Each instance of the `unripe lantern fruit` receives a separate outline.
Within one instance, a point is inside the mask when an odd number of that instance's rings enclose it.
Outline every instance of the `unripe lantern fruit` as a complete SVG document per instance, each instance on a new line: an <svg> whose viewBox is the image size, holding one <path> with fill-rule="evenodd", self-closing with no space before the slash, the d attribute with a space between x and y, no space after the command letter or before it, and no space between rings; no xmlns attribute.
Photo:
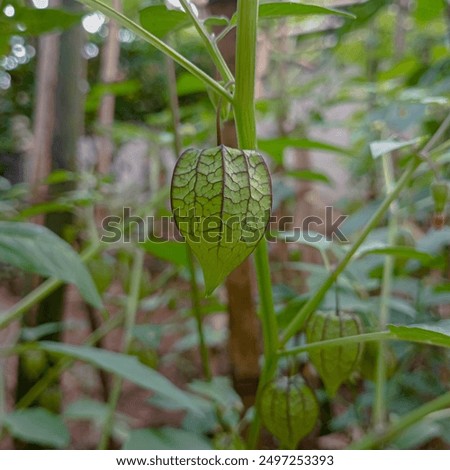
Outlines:
<svg viewBox="0 0 450 470"><path fill-rule="evenodd" d="M288 377L282 377L268 383L263 390L260 401L260 415L265 427L280 441L281 445L288 449L295 449L299 441L305 436L311 432L317 421L319 413L319 407L315 396L312 390L308 387L300 375Z"/></svg>
<svg viewBox="0 0 450 470"><path fill-rule="evenodd" d="M208 295L224 280L226 276L244 261L257 246L264 234L269 220L272 202L271 178L263 158L257 151L235 149L221 145L213 148L200 150L190 148L179 157L174 170L171 188L171 203L176 225L202 266L204 274L206 291Z"/></svg>
<svg viewBox="0 0 450 470"><path fill-rule="evenodd" d="M309 351L309 355L310 359L320 376L330 397L333 397L342 383L348 379L352 373L357 367L361 357L363 347L363 343L351 343L317 349L313 349ZM337 313L333 311L325 312L318 311L314 313L307 325L306 330L307 343L312 343L340 338L347 336L352 336L360 334L362 330L360 321L357 317L350 313L344 312Z"/></svg>

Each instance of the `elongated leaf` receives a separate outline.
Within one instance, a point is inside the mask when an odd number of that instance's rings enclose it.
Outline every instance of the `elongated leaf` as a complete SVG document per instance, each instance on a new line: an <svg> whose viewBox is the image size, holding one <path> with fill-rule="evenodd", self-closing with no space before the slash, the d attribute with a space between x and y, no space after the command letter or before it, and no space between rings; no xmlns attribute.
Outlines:
<svg viewBox="0 0 450 470"><path fill-rule="evenodd" d="M373 158L377 158L385 154L411 146L417 144L421 142L422 138L416 138L414 139L400 142L396 141L375 141L370 144L370 150Z"/></svg>
<svg viewBox="0 0 450 470"><path fill-rule="evenodd" d="M195 380L188 385L188 389L213 401L215 404L228 410L233 408L239 410L243 410L243 405L240 397L233 388L231 381L228 377L222 377L218 376L209 381Z"/></svg>
<svg viewBox="0 0 450 470"><path fill-rule="evenodd" d="M264 3L261 3L259 7L259 19L282 19L288 17L300 17L312 15L332 15L343 16L349 18L355 18L354 15L341 10L296 2L268 2ZM236 13L231 20L231 24L236 24L237 20Z"/></svg>
<svg viewBox="0 0 450 470"><path fill-rule="evenodd" d="M298 231L281 231L276 234L276 237L279 239L289 243L297 243L309 246L314 248L320 251L325 251L332 248L333 244L332 241L326 239L326 237L322 234L309 230L307 232L296 230Z"/></svg>
<svg viewBox="0 0 450 470"><path fill-rule="evenodd" d="M64 417L68 419L77 420L87 420L95 422L102 425L107 418L109 413L109 409L107 404L95 400L87 399L80 399L80 400L70 403L66 408L64 412Z"/></svg>
<svg viewBox="0 0 450 470"><path fill-rule="evenodd" d="M124 96L135 94L140 91L142 84L137 80L127 80L127 81L108 83L98 83L93 85L86 100L85 106L86 112L92 112L98 109L101 101L105 95Z"/></svg>
<svg viewBox="0 0 450 470"><path fill-rule="evenodd" d="M39 325L35 327L21 327L21 336L23 340L31 342L39 340L41 337L60 332L71 327L65 322L51 322Z"/></svg>
<svg viewBox="0 0 450 470"><path fill-rule="evenodd" d="M159 429L141 429L131 431L130 435L123 448L125 450L177 450L181 449L188 450L208 450L213 448L206 438L193 432L189 432L182 429L168 427L164 427Z"/></svg>
<svg viewBox="0 0 450 470"><path fill-rule="evenodd" d="M291 171L286 172L287 175L295 178L300 180L307 181L322 182L327 184L331 184L329 177L323 173L317 171L309 170L297 170Z"/></svg>
<svg viewBox="0 0 450 470"><path fill-rule="evenodd" d="M277 163L282 164L283 160L283 156L285 149L290 147L292 148L316 150L348 155L349 153L346 149L322 142L312 140L308 139L298 138L281 137L283 138L265 139L260 139L258 142L259 149L272 157Z"/></svg>
<svg viewBox="0 0 450 470"><path fill-rule="evenodd" d="M97 308L102 308L102 302L91 276L78 255L71 246L48 229L38 225L27 223L2 221L0 225L0 261L7 263L24 270L42 275L56 278L76 285L84 299Z"/></svg>
<svg viewBox="0 0 450 470"><path fill-rule="evenodd" d="M178 228L202 266L205 279L207 296L224 280L227 275L247 258L255 248L265 233L271 210L271 182L268 170L261 155L253 151L246 151L221 146L201 151L193 149L188 150L181 155L176 165L172 181L171 195L172 208Z"/></svg>
<svg viewBox="0 0 450 470"><path fill-rule="evenodd" d="M372 247L368 246L366 247L362 247L357 253L358 258L368 255L372 255L376 254L381 255L388 255L400 258L404 258L417 260L426 265L431 264L436 261L436 257L433 256L428 253L421 251L415 249L415 248L404 246L374 246Z"/></svg>
<svg viewBox="0 0 450 470"><path fill-rule="evenodd" d="M179 266L188 266L187 248L185 243L181 242L172 241L158 242L149 240L144 243L138 245L147 252L159 258Z"/></svg>
<svg viewBox="0 0 450 470"><path fill-rule="evenodd" d="M123 378L144 388L163 395L176 402L184 409L189 409L196 412L201 412L197 407L189 394L178 388L174 385L160 373L143 365L136 357L91 347L70 345L46 341L39 343L44 350L48 352L67 356L90 363L94 366L115 374Z"/></svg>
<svg viewBox="0 0 450 470"><path fill-rule="evenodd" d="M82 14L60 10L47 8L45 9L39 9L22 7L20 8L16 8L16 12L14 16L10 21L13 21L25 27L25 31L21 34L38 35L58 29L59 30L65 29L70 27L81 21Z"/></svg>
<svg viewBox="0 0 450 470"><path fill-rule="evenodd" d="M177 92L178 96L185 96L196 93L206 92L206 87L204 83L199 79L191 74L186 72L179 75L177 82Z"/></svg>
<svg viewBox="0 0 450 470"><path fill-rule="evenodd" d="M18 410L4 417L4 423L10 434L14 437L21 440L48 448L56 448L61 449L69 446L70 436L68 430L61 417L57 416L42 408L30 408L32 409Z"/></svg>
<svg viewBox="0 0 450 470"><path fill-rule="evenodd" d="M183 27L191 25L189 17L185 12L178 10L171 10L163 5L153 5L155 6L150 6L140 11L140 21L142 26L151 33L160 38L171 32L175 31Z"/></svg>
<svg viewBox="0 0 450 470"><path fill-rule="evenodd" d="M229 22L228 18L224 16L213 16L206 18L203 22L205 26L209 27L218 26L224 26L222 27L228 26Z"/></svg>
<svg viewBox="0 0 450 470"><path fill-rule="evenodd" d="M288 16L322 15L336 15L351 18L356 18L353 14L341 10L314 5L296 2L272 2L269 1L260 3L259 12L259 18L282 18Z"/></svg>
<svg viewBox="0 0 450 470"><path fill-rule="evenodd" d="M415 324L404 326L389 325L389 330L399 338L411 341L424 343L436 346L450 347L450 320L442 320L434 323Z"/></svg>
<svg viewBox="0 0 450 470"><path fill-rule="evenodd" d="M446 247L450 246L450 227L445 227L440 230L431 230L422 238L417 242L417 247L422 251L426 252L430 254L438 254Z"/></svg>

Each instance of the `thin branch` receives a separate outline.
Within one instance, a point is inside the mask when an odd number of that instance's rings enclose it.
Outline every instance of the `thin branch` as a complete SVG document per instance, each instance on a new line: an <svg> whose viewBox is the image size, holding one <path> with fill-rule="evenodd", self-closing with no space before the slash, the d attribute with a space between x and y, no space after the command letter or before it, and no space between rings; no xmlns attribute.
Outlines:
<svg viewBox="0 0 450 470"><path fill-rule="evenodd" d="M162 52L170 57L192 74L202 81L213 90L228 101L232 103L233 99L231 94L215 80L194 64L185 57L169 46L154 35L121 13L116 11L115 9L99 0L77 0L103 13L107 16L113 19L143 39Z"/></svg>
<svg viewBox="0 0 450 470"><path fill-rule="evenodd" d="M235 80L230 70L217 45L210 36L203 23L198 18L193 10L189 0L180 0L180 3L191 19L193 24L203 41L206 47L223 80L226 82L231 82Z"/></svg>

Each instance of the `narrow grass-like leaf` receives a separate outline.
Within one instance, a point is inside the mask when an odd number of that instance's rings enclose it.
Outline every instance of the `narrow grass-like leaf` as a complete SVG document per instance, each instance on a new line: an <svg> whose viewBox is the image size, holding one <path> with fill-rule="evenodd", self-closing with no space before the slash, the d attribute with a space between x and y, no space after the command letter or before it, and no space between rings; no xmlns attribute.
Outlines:
<svg viewBox="0 0 450 470"><path fill-rule="evenodd" d="M117 375L146 389L151 390L164 396L178 403L182 409L189 409L195 412L202 413L191 398L189 394L178 388L160 373L140 363L136 357L91 347L71 345L47 341L42 341L39 345L47 352L61 355L87 362L97 367Z"/></svg>
<svg viewBox="0 0 450 470"><path fill-rule="evenodd" d="M308 149L335 153L349 155L349 151L341 147L326 143L304 138L298 138L280 137L282 138L264 139L259 139L258 144L259 149L272 157L277 163L282 164L283 162L283 155L286 148Z"/></svg>
<svg viewBox="0 0 450 470"><path fill-rule="evenodd" d="M389 325L389 330L397 337L403 340L425 343L435 346L450 347L450 320L442 320L434 323L415 324L404 326Z"/></svg>
<svg viewBox="0 0 450 470"><path fill-rule="evenodd" d="M356 18L353 14L340 10L332 8L328 8L316 5L294 2L266 2L259 5L259 19L281 19L291 17L302 17L312 15L335 15L350 18ZM236 14L231 19L231 24L236 24L237 20Z"/></svg>
<svg viewBox="0 0 450 470"><path fill-rule="evenodd" d="M325 183L329 185L331 184L330 178L325 174L317 171L311 170L295 170L286 172L286 175L297 179L305 181L320 182Z"/></svg>
<svg viewBox="0 0 450 470"><path fill-rule="evenodd" d="M418 144L424 139L420 137L411 140L405 141L375 141L370 144L370 150L373 158L375 159L385 154L408 147Z"/></svg>

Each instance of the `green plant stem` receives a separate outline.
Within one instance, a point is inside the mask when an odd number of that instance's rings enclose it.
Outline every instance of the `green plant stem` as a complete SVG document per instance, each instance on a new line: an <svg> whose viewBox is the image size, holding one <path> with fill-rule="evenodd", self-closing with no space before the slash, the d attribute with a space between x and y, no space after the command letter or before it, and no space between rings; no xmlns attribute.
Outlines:
<svg viewBox="0 0 450 470"><path fill-rule="evenodd" d="M138 309L140 290L144 264L144 260L145 256L142 250L136 248L130 279L130 289L125 310L125 320L123 346L122 350L126 355L129 352L133 337L133 329L135 324L136 314ZM114 422L114 418L121 391L123 380L119 377L115 375L108 405L108 414L105 420L98 449L103 450L107 449L112 432Z"/></svg>
<svg viewBox="0 0 450 470"><path fill-rule="evenodd" d="M363 230L357 239L336 268L327 278L321 286L307 302L289 324L283 334L280 340L280 345L284 346L290 338L300 330L313 312L317 309L326 293L330 288L349 263L356 252L371 232L379 223L393 202L402 190L408 183L421 162L419 158L414 156L411 162L389 195L384 200Z"/></svg>
<svg viewBox="0 0 450 470"><path fill-rule="evenodd" d="M217 93L231 103L234 100L231 94L215 80L182 55L162 41L157 37L133 21L123 14L115 10L114 8L100 0L78 0L81 2L103 13L107 16L115 20L121 25L125 27L149 43L154 47L165 54L170 57L175 61Z"/></svg>
<svg viewBox="0 0 450 470"><path fill-rule="evenodd" d="M255 263L260 296L262 325L264 341L264 354L266 358L275 355L278 349L278 326L273 304L273 299L268 252L267 242L263 239L255 252Z"/></svg>
<svg viewBox="0 0 450 470"><path fill-rule="evenodd" d="M192 307L195 319L199 341L201 361L204 376L209 382L212 378L212 374L210 365L208 349L205 338L203 326L203 320L200 297L194 259L192 251L189 246L185 245L188 253L188 265L190 277L191 293Z"/></svg>
<svg viewBox="0 0 450 470"><path fill-rule="evenodd" d="M256 51L257 37L258 11L259 0L239 0L237 7L236 81L235 87L234 111L239 147L243 149L257 149L255 105ZM258 245L255 251L255 261L260 301L260 310L264 341L264 362L256 396L256 404L254 418L250 426L248 437L248 448L256 448L259 437L261 422L258 410L258 403L261 392L265 384L276 369L276 354L278 347L278 333L276 317L274 309L267 242L264 238Z"/></svg>
<svg viewBox="0 0 450 470"><path fill-rule="evenodd" d="M236 76L234 106L234 111L238 140L240 148L252 150L257 148L255 105L256 52L258 13L259 0L239 0L237 5L236 68Z"/></svg>
<svg viewBox="0 0 450 470"><path fill-rule="evenodd" d="M385 397L386 383L386 344L382 339L378 344L376 361L375 378L375 392L373 410L373 424L375 429L382 429L385 423L386 415ZM389 321L389 303L392 291L394 261L393 257L388 255L385 258L383 269L379 314L379 328L384 331ZM391 155L387 154L382 157L383 169L386 191L386 195L389 196L393 190L395 183L393 163ZM388 246L393 246L398 232L398 212L396 202L391 205L391 212L388 224Z"/></svg>
<svg viewBox="0 0 450 470"><path fill-rule="evenodd" d="M270 273L267 242L263 238L255 252L255 262L261 307L261 319L264 343L264 362L263 367L259 381L256 396L256 407L254 413L254 417L249 429L248 438L248 447L251 449L256 449L259 438L261 426L261 419L259 414L258 405L262 391L269 380L275 374L278 360L277 352L278 348L278 326L273 301L273 297Z"/></svg>
<svg viewBox="0 0 450 470"><path fill-rule="evenodd" d="M376 448L384 445L396 437L402 432L420 421L428 415L432 413L446 408L450 408L450 392L448 392L425 404L411 412L401 417L394 423L382 432L371 432L358 441L349 446L348 449L356 449L363 450Z"/></svg>
<svg viewBox="0 0 450 470"><path fill-rule="evenodd" d="M173 136L174 134L173 149L176 157L180 157L182 150L182 141L179 129L180 127L180 117L179 102L177 94L176 77L175 65L172 59L166 56L166 66L168 81L169 101L169 105L171 113Z"/></svg>
<svg viewBox="0 0 450 470"><path fill-rule="evenodd" d="M235 25L233 24L229 24L229 25L225 27L215 39L216 44L217 44L227 36L235 27Z"/></svg>
<svg viewBox="0 0 450 470"><path fill-rule="evenodd" d="M4 313L0 318L0 329L4 328L12 322L18 319L32 307L40 302L61 286L65 282L61 280L52 278L45 280L42 284L32 291L18 302L11 308ZM100 251L102 247L101 243L97 241L98 242L92 244L81 253L81 258L84 263L91 259Z"/></svg>
<svg viewBox="0 0 450 470"><path fill-rule="evenodd" d="M203 41L208 52L219 72L222 78L225 83L233 82L234 78L226 62L217 45L213 40L202 22L198 18L193 10L191 5L188 0L180 0L180 3L191 19L196 29Z"/></svg>
<svg viewBox="0 0 450 470"><path fill-rule="evenodd" d="M445 134L445 133L450 126L450 112L445 119L441 124L437 130L425 146L420 153L420 157L421 156L426 159L429 155L431 151L439 141Z"/></svg>

